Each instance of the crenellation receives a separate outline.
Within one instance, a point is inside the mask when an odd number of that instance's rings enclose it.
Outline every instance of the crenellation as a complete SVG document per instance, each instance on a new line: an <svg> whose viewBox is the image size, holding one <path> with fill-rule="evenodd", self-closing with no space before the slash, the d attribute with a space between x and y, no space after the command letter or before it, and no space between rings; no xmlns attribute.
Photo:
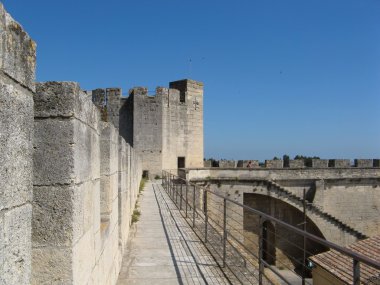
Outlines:
<svg viewBox="0 0 380 285"><path fill-rule="evenodd" d="M236 161L232 160L220 160L219 163L219 167L222 168L235 168L237 164Z"/></svg>
<svg viewBox="0 0 380 285"><path fill-rule="evenodd" d="M327 168L329 163L329 160L327 159L312 159L312 167L315 168Z"/></svg>
<svg viewBox="0 0 380 285"><path fill-rule="evenodd" d="M135 88L131 88L128 93L129 93L129 96L137 96L141 95L139 96L145 95L143 96L148 96L148 88L144 87L133 87Z"/></svg>
<svg viewBox="0 0 380 285"><path fill-rule="evenodd" d="M257 160L239 160L237 163L237 168L241 168L245 167L254 168L260 167L259 165L259 161Z"/></svg>
<svg viewBox="0 0 380 285"><path fill-rule="evenodd" d="M265 168L283 168L283 160L279 160L280 159L276 160L265 160Z"/></svg>
<svg viewBox="0 0 380 285"><path fill-rule="evenodd" d="M289 168L304 168L305 166L305 164L303 160L297 159L295 160L289 160Z"/></svg>
<svg viewBox="0 0 380 285"><path fill-rule="evenodd" d="M329 160L329 167L342 168L351 167L351 161L348 159L331 159L333 160Z"/></svg>
<svg viewBox="0 0 380 285"><path fill-rule="evenodd" d="M374 166L374 162L373 159L355 159L354 162L354 166L357 167L372 167Z"/></svg>

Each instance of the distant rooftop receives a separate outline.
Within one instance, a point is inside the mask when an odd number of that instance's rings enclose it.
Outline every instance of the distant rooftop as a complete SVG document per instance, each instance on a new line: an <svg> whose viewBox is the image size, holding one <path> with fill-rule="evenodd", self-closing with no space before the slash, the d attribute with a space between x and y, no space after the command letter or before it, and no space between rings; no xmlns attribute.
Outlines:
<svg viewBox="0 0 380 285"><path fill-rule="evenodd" d="M316 255L310 258L313 262L324 269L337 278L348 284L353 284L353 262L351 258L340 253L334 250L330 250L330 251ZM375 261L380 261L380 235L357 242L347 247L348 249L365 256ZM378 284L380 277L380 271L361 263L360 266L360 279L364 284L368 284L369 281L374 282L369 284Z"/></svg>

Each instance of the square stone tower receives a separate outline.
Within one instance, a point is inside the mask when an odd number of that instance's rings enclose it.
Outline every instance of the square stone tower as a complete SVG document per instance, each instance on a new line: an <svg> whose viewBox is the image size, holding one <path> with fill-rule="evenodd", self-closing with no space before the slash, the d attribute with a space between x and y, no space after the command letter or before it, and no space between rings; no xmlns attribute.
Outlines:
<svg viewBox="0 0 380 285"><path fill-rule="evenodd" d="M164 98L163 106L163 151L162 155L163 159L163 169L175 169L185 167L203 167L204 148L203 135L203 83L188 79L177 81L169 83L168 97Z"/></svg>
<svg viewBox="0 0 380 285"><path fill-rule="evenodd" d="M169 169L171 170L184 167L203 167L203 84L193 80L186 79L169 83L169 88L160 87L156 88L156 95L149 96L147 88L141 87L135 87L129 91L129 96L126 100L121 98L119 120L120 133L142 158L142 167L150 176L161 175L162 169Z"/></svg>

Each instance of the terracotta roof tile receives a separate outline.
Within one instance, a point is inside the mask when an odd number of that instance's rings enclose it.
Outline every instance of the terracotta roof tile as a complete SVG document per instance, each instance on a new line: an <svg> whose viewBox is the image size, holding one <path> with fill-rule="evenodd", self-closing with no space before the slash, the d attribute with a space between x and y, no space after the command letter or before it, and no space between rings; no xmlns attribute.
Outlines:
<svg viewBox="0 0 380 285"><path fill-rule="evenodd" d="M330 251L316 255L310 258L313 262L346 283L353 284L353 262L352 258L346 256L334 250L330 250ZM347 247L348 249L365 256L375 261L380 262L380 236L376 236L355 243ZM380 271L360 262L360 278L362 284L380 284Z"/></svg>

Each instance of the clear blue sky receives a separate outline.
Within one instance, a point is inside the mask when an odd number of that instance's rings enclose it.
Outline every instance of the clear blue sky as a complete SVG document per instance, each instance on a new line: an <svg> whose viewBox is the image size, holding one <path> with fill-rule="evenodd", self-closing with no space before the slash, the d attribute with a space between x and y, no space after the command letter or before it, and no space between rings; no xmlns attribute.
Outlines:
<svg viewBox="0 0 380 285"><path fill-rule="evenodd" d="M380 158L380 0L254 0L236 1L126 0L67 0L63 1L41 0L7 0L2 2L16 20L20 22L38 44L37 81L78 81L84 90L102 87L122 87L125 93L133 86L146 86L153 91L156 86L167 86L169 81L191 77L205 83L204 106L205 157L264 160L288 153L291 157L297 154L319 156L323 158Z"/></svg>

